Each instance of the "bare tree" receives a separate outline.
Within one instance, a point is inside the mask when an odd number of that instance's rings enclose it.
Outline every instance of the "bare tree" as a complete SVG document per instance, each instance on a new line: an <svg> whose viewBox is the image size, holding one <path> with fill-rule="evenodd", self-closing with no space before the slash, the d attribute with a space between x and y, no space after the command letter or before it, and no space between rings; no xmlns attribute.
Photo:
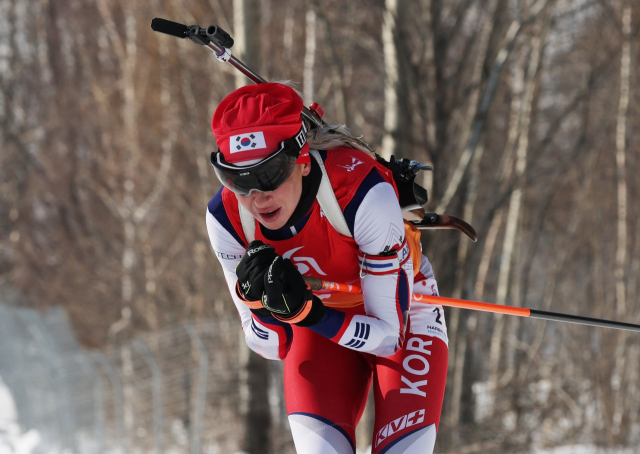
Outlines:
<svg viewBox="0 0 640 454"><path fill-rule="evenodd" d="M627 308L627 289L625 275L627 260L628 239L627 234L628 212L626 169L626 129L629 101L631 70L631 24L632 6L628 4L623 7L622 20L622 47L620 69L620 88L616 132L616 167L617 189L617 243L615 264L616 296L616 311L619 316L625 315ZM621 333L618 342L616 353L616 366L613 374L612 381L615 391L615 403L613 417L613 434L619 434L624 405L621 387L622 376L625 365L625 357L624 352L628 336L627 333Z"/></svg>

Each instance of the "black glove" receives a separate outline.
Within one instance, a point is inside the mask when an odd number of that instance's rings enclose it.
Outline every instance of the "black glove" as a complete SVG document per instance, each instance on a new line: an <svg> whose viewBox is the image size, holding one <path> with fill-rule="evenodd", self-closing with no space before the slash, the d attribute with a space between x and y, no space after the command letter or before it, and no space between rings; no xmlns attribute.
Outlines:
<svg viewBox="0 0 640 454"><path fill-rule="evenodd" d="M264 276L271 263L277 256L274 248L270 245L264 244L262 241L256 240L249 244L245 254L239 263L236 268L236 274L238 278L238 283L236 290L240 297L247 301L258 301L262 299L264 288Z"/></svg>
<svg viewBox="0 0 640 454"><path fill-rule="evenodd" d="M309 286L305 283L301 274L289 259L284 259L280 256L276 256L269 267L268 271L264 276L264 293L261 304L272 313L276 319L289 323L293 323L303 327L313 326L321 320L325 313L325 308L320 299L313 294Z"/></svg>

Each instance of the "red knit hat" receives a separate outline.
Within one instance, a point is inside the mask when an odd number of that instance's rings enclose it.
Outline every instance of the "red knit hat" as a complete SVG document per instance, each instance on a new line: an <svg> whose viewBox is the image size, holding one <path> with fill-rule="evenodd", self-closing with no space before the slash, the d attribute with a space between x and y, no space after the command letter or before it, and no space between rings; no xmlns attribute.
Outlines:
<svg viewBox="0 0 640 454"><path fill-rule="evenodd" d="M303 107L302 99L293 89L285 85L274 83L261 83L242 87L234 91L224 98L216 109L212 121L212 129L219 148L227 162L234 163L265 158L278 150L280 142L294 137L300 130L302 123L301 114ZM301 164L310 162L309 145L305 144L296 163Z"/></svg>

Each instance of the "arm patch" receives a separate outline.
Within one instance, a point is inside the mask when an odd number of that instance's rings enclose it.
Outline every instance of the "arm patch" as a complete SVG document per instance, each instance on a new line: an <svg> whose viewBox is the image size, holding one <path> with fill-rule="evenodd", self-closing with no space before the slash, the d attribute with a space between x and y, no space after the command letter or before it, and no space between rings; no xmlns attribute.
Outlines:
<svg viewBox="0 0 640 454"><path fill-rule="evenodd" d="M396 274L400 268L408 259L410 257L409 248L406 238L405 238L400 247L395 252L387 253L383 255L372 255L364 253L361 251L358 252L358 258L360 266L360 276L362 277L367 274L377 275Z"/></svg>

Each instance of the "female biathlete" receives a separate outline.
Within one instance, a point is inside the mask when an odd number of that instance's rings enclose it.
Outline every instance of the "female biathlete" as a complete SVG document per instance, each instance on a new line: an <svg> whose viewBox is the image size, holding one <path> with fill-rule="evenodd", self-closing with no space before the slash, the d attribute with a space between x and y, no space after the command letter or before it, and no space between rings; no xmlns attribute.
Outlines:
<svg viewBox="0 0 640 454"><path fill-rule="evenodd" d="M363 151L344 147L331 127L308 133L301 117L303 102L294 90L282 84L265 83L247 86L234 91L218 105L211 124L219 150L211 155L215 172L224 186L209 203L206 219L209 236L240 317L248 347L267 359L284 360L284 386L287 412L297 453L306 454L353 454L355 450L355 428L363 412L372 381L374 386L375 416L372 453L432 454L444 395L447 367L447 336L442 307L410 301L413 292L437 296L437 284L429 261L420 252L419 239L407 234L391 172ZM303 275L361 286L361 295L328 291L312 292L303 280Z"/></svg>

